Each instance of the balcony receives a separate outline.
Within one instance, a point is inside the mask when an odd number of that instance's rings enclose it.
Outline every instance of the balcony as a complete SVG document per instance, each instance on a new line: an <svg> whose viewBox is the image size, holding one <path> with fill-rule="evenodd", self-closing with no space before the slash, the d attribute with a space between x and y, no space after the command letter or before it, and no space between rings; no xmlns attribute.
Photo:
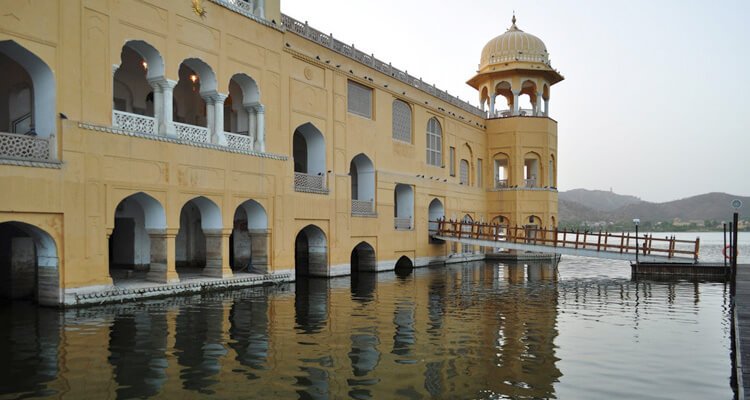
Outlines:
<svg viewBox="0 0 750 400"><path fill-rule="evenodd" d="M45 162L52 161L55 157L55 140L54 136L47 138L41 138L36 136L21 134L0 132L0 158L25 161L38 161Z"/></svg>
<svg viewBox="0 0 750 400"><path fill-rule="evenodd" d="M509 188L509 184L508 179L496 179L495 182L494 188L497 189L505 189Z"/></svg>
<svg viewBox="0 0 750 400"><path fill-rule="evenodd" d="M295 172L294 181L294 190L298 192L324 194L328 194L327 182L326 181L326 176L322 174L318 175L313 175L297 172Z"/></svg>
<svg viewBox="0 0 750 400"><path fill-rule="evenodd" d="M246 151L253 151L254 148L253 143L253 138L245 134L238 134L227 132L224 133L226 140L226 146L230 148Z"/></svg>
<svg viewBox="0 0 750 400"><path fill-rule="evenodd" d="M410 217L398 217L394 218L394 226L395 230L411 230L412 228L412 218Z"/></svg>
<svg viewBox="0 0 750 400"><path fill-rule="evenodd" d="M528 179L524 179L524 187L527 188L536 188L537 186L537 182L535 178L532 178Z"/></svg>
<svg viewBox="0 0 750 400"><path fill-rule="evenodd" d="M374 205L374 201L370 200L366 201L362 200L354 200L353 198L351 206L351 212L353 216L359 216L372 217L376 216Z"/></svg>
<svg viewBox="0 0 750 400"><path fill-rule="evenodd" d="M198 143L210 143L210 133L208 128L182 123L174 122L175 130L177 134L177 138L187 141Z"/></svg>

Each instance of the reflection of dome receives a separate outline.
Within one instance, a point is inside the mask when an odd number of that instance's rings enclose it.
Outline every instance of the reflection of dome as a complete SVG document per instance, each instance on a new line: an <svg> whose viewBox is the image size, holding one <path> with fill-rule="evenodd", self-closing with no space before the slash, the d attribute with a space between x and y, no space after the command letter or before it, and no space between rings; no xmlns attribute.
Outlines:
<svg viewBox="0 0 750 400"><path fill-rule="evenodd" d="M538 62L548 65L549 62L548 55L545 45L539 38L531 34L522 31L515 25L516 19L514 15L511 27L504 33L490 40L484 47L482 51L480 63L480 69L486 66L496 64L516 61L531 62Z"/></svg>

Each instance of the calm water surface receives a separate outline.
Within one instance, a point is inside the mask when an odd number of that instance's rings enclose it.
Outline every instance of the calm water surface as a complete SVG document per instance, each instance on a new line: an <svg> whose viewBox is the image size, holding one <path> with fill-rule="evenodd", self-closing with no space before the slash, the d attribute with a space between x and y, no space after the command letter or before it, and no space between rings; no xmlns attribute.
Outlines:
<svg viewBox="0 0 750 400"><path fill-rule="evenodd" d="M631 280L628 263L565 256L556 270L551 264L474 263L418 269L408 274L382 273L326 280L310 279L283 286L60 312L20 303L0 304L0 399L33 398L285 398L296 399L348 398L363 399L420 398L703 399L732 399L730 346L729 285L711 282ZM703 260L720 258L721 234L701 234ZM743 242L742 254L750 254L750 244Z"/></svg>

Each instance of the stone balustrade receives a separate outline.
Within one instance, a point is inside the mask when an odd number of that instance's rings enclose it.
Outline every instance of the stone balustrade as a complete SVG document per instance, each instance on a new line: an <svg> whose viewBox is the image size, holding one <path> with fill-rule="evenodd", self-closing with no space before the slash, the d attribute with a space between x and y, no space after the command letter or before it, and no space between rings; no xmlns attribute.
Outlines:
<svg viewBox="0 0 750 400"><path fill-rule="evenodd" d="M155 135L157 134L157 120L153 117L130 113L122 111L113 110L112 121L113 127L127 131Z"/></svg>
<svg viewBox="0 0 750 400"><path fill-rule="evenodd" d="M54 155L54 136L50 138L43 138L29 135L0 132L0 158L7 159L34 161L49 161Z"/></svg>
<svg viewBox="0 0 750 400"><path fill-rule="evenodd" d="M397 230L411 230L412 228L412 221L411 217L398 217L394 218L394 228Z"/></svg>
<svg viewBox="0 0 750 400"><path fill-rule="evenodd" d="M314 175L297 172L295 172L294 183L294 187L295 191L300 192L324 194L328 193L325 175Z"/></svg>
<svg viewBox="0 0 750 400"><path fill-rule="evenodd" d="M370 200L357 200L353 199L351 205L352 215L359 216L372 216L376 215L374 207L374 201Z"/></svg>
<svg viewBox="0 0 750 400"><path fill-rule="evenodd" d="M177 135L178 138L183 140L200 143L210 143L210 133L208 128L187 124L182 123L174 122L174 124Z"/></svg>

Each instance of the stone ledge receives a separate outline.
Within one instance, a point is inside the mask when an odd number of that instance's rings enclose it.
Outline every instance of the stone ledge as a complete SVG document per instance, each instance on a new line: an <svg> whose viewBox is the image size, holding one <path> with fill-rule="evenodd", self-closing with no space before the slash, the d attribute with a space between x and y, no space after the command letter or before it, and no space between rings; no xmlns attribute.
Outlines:
<svg viewBox="0 0 750 400"><path fill-rule="evenodd" d="M25 160L10 158L0 158L0 165L5 165L20 166L42 168L61 169L63 163L55 161L29 160Z"/></svg>
<svg viewBox="0 0 750 400"><path fill-rule="evenodd" d="M197 280L171 284L155 284L151 286L127 288L109 287L94 291L90 291L85 288L73 289L65 293L64 306L68 307L137 301L151 298L181 295L248 287L269 284L275 284L294 281L294 277L288 273L257 275L237 278Z"/></svg>

